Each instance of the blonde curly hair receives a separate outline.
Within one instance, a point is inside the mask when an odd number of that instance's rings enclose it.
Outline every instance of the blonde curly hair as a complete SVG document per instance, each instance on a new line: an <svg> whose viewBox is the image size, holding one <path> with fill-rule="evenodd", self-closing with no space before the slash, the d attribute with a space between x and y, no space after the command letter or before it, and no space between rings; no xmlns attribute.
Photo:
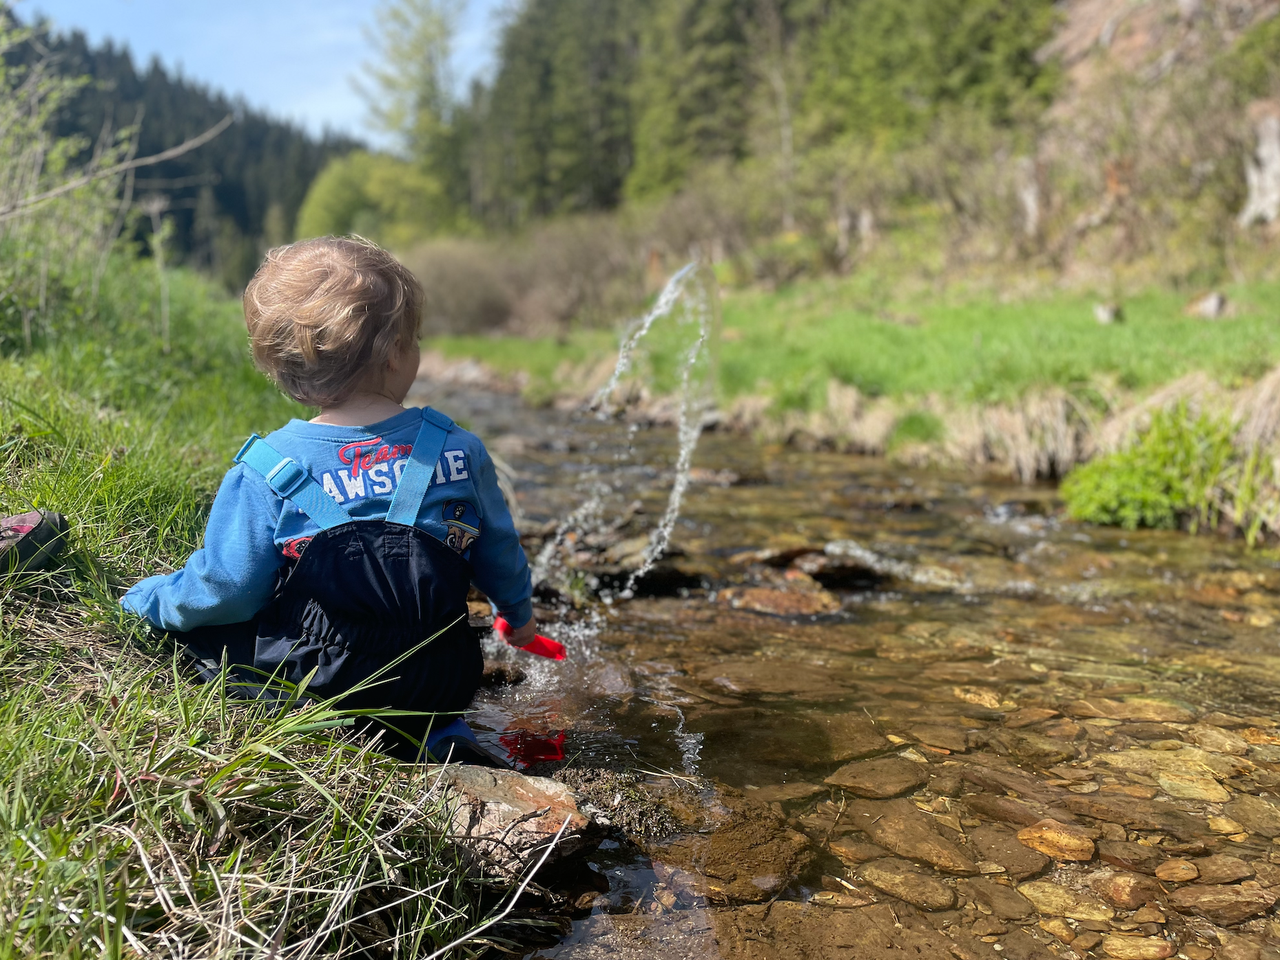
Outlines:
<svg viewBox="0 0 1280 960"><path fill-rule="evenodd" d="M364 238L321 237L272 249L244 292L243 307L255 364L292 398L308 406L329 407L345 399L369 371L379 369L397 352L419 337L424 291L414 275L389 253Z"/></svg>

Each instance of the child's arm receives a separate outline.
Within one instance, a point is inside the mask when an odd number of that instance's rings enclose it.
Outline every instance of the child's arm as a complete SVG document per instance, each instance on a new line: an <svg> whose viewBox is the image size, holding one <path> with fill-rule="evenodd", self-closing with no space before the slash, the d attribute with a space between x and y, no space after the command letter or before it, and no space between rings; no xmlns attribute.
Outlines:
<svg viewBox="0 0 1280 960"><path fill-rule="evenodd" d="M182 632L203 626L237 623L251 619L270 599L283 558L273 539L282 504L259 477L238 464L224 478L210 512L202 548L193 553L184 568L168 575L147 578L134 585L120 601L124 607L163 629Z"/></svg>
<svg viewBox="0 0 1280 960"><path fill-rule="evenodd" d="M481 446L476 458L476 488L479 496L483 528L481 535L472 548L470 557L476 586L488 596L504 619L519 633L522 628L533 629L532 586L529 566L509 511L500 491L494 466L486 451Z"/></svg>

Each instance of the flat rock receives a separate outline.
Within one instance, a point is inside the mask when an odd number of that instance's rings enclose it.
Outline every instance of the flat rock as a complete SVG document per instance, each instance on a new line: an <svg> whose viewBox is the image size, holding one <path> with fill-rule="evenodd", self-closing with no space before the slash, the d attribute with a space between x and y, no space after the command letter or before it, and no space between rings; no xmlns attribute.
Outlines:
<svg viewBox="0 0 1280 960"><path fill-rule="evenodd" d="M988 746L998 754L1012 756L1029 763L1047 766L1077 758L1077 751L1060 740L1026 730L1003 730L989 738Z"/></svg>
<svg viewBox="0 0 1280 960"><path fill-rule="evenodd" d="M936 724L920 724L912 727L907 731L908 735L922 743L933 747L944 749L951 752L962 753L968 749L967 737L965 729L957 726Z"/></svg>
<svg viewBox="0 0 1280 960"><path fill-rule="evenodd" d="M1118 909L1128 911L1135 910L1150 902L1157 900L1163 895L1163 889L1157 881L1149 876L1126 872L1105 871L1101 872L1090 879L1090 886L1105 902Z"/></svg>
<svg viewBox="0 0 1280 960"><path fill-rule="evenodd" d="M1269 910L1277 900L1276 894L1256 884L1235 885L1192 885L1175 890L1168 899L1178 911L1203 917L1221 926L1235 925Z"/></svg>
<svg viewBox="0 0 1280 960"><path fill-rule="evenodd" d="M1175 955L1177 948L1173 942L1161 938L1139 937L1131 937L1111 935L1104 938L1101 949L1105 955L1116 960L1165 960Z"/></svg>
<svg viewBox="0 0 1280 960"><path fill-rule="evenodd" d="M1021 844L1011 830L1003 826L986 825L969 830L969 841L982 860L996 863L1005 868L1009 876L1015 879L1021 879L1041 873L1051 862L1048 857Z"/></svg>
<svg viewBox="0 0 1280 960"><path fill-rule="evenodd" d="M825 729L830 741L830 760L840 762L862 759L886 752L892 745L875 727L871 720L862 714L823 716L814 715L814 719Z"/></svg>
<svg viewBox="0 0 1280 960"><path fill-rule="evenodd" d="M1053 859L1063 861L1089 861L1094 857L1095 847L1093 840L1080 828L1050 819L1044 819L1018 832L1017 837L1021 843Z"/></svg>
<svg viewBox="0 0 1280 960"><path fill-rule="evenodd" d="M575 796L565 785L547 778L525 776L520 773L452 763L444 767L424 767L424 776L432 783L438 778L451 818L453 839L475 867L489 874L511 878L520 876L539 858L567 820L564 831L551 856L558 860L594 845L602 834L593 821L579 809Z"/></svg>
<svg viewBox="0 0 1280 960"><path fill-rule="evenodd" d="M1242 795L1223 807L1225 815L1241 823L1248 832L1258 834L1272 840L1280 835L1280 808L1272 799L1246 795Z"/></svg>
<svg viewBox="0 0 1280 960"><path fill-rule="evenodd" d="M978 877L959 881L961 888L970 898L986 907L996 917L1002 920L1020 920L1032 916L1035 912L1034 904L1014 888L987 878Z"/></svg>
<svg viewBox="0 0 1280 960"><path fill-rule="evenodd" d="M847 764L828 777L825 782L843 789L860 797L871 799L886 799L917 790L928 782L928 766L898 757L886 757L880 759L857 761Z"/></svg>
<svg viewBox="0 0 1280 960"><path fill-rule="evenodd" d="M1248 751L1249 744L1243 738L1236 734L1218 727L1205 724L1198 724L1191 727L1188 733L1192 741L1207 751L1235 756L1244 756Z"/></svg>
<svg viewBox="0 0 1280 960"><path fill-rule="evenodd" d="M927 863L946 873L971 875L978 873L978 866L960 847L940 834L929 816L915 807L910 801L901 799L882 802L858 801L851 805L849 811L849 823L864 833L876 844L906 859Z"/></svg>
<svg viewBox="0 0 1280 960"><path fill-rule="evenodd" d="M1214 885L1227 884L1249 879L1254 876L1254 868L1242 859L1228 855L1213 855L1195 860L1195 865L1198 870L1200 882L1205 885Z"/></svg>
<svg viewBox="0 0 1280 960"><path fill-rule="evenodd" d="M1008 767L991 765L985 765L969 762L962 767L962 774L965 779L986 791L998 795L1010 792L1024 799L1047 804L1057 802L1063 795L1064 791L1047 785L1041 781Z"/></svg>
<svg viewBox="0 0 1280 960"><path fill-rule="evenodd" d="M733 608L781 616L808 616L833 613L841 609L841 602L837 597L825 590L790 590L767 587L739 587L720 591L717 599Z"/></svg>
<svg viewBox="0 0 1280 960"><path fill-rule="evenodd" d="M1085 921L1108 921L1116 915L1113 909L1101 901L1087 896L1082 896L1066 886L1048 880L1034 880L1022 884L1016 889L1024 896L1043 914Z"/></svg>
<svg viewBox="0 0 1280 960"><path fill-rule="evenodd" d="M1164 859L1164 855L1155 847L1140 843L1125 841L1102 841L1097 844L1099 858L1105 862L1124 869L1154 876L1157 868Z"/></svg>
<svg viewBox="0 0 1280 960"><path fill-rule="evenodd" d="M1211 776L1199 776L1175 772L1157 774L1157 782L1170 797L1219 803L1229 801L1232 795Z"/></svg>
<svg viewBox="0 0 1280 960"><path fill-rule="evenodd" d="M962 799L975 816L993 821L1021 826L1029 826L1044 819L1043 807L1037 808L1017 799L985 793L966 796Z"/></svg>
<svg viewBox="0 0 1280 960"><path fill-rule="evenodd" d="M859 871L859 877L881 892L928 911L949 910L955 905L955 891L945 883L909 861L890 858L866 863Z"/></svg>
<svg viewBox="0 0 1280 960"><path fill-rule="evenodd" d="M1207 825L1162 801L1094 794L1087 796L1070 795L1065 799L1064 804L1072 813L1111 823L1121 824L1132 829L1156 831L1172 834L1180 839L1191 840L1207 832Z"/></svg>
<svg viewBox="0 0 1280 960"><path fill-rule="evenodd" d="M1162 863L1155 871L1155 876L1163 881L1183 883L1198 879L1199 871L1197 867L1192 861L1181 858L1175 858Z"/></svg>
<svg viewBox="0 0 1280 960"><path fill-rule="evenodd" d="M786 828L785 821L763 804L745 803L733 810L727 820L717 825L711 833L683 837L650 852L656 859L697 872L704 878L706 897L713 902L753 903L768 900L784 888L813 861L813 853L807 836Z"/></svg>
<svg viewBox="0 0 1280 960"><path fill-rule="evenodd" d="M842 837L830 841L829 850L845 863L857 865L873 860L891 856L890 852L877 845L856 840L850 837Z"/></svg>

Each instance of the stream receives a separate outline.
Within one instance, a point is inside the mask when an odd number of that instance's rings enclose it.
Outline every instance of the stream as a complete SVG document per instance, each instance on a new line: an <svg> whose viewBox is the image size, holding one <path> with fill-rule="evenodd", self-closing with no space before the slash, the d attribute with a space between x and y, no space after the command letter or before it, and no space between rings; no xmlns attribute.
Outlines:
<svg viewBox="0 0 1280 960"><path fill-rule="evenodd" d="M717 431L703 436L671 547L627 601L618 597L665 508L677 451L672 428L636 428L525 406L513 395L420 383L412 402L432 404L475 431L512 470L527 553L554 563L536 598L542 631L568 645L567 662L536 661L492 642L486 657L510 666L521 682L482 690L472 725L494 751L524 750L527 771L566 779L612 831L575 877L547 877L565 921L527 952L535 958L925 958L1280 958L1280 923L1271 917L1280 889L1280 694L1276 638L1280 612L1280 564L1227 539L1085 527L1061 519L1053 488L898 466L884 460L767 447ZM565 535L563 520L598 494L598 517Z"/></svg>

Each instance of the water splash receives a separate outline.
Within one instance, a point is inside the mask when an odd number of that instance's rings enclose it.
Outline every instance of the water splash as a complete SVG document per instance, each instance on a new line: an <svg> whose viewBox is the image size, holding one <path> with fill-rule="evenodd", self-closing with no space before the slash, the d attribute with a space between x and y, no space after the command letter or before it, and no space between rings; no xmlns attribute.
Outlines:
<svg viewBox="0 0 1280 960"><path fill-rule="evenodd" d="M651 310L636 321L621 342L617 364L607 382L596 392L586 408L599 422L616 418L629 403L614 401L625 376L633 370L640 346L661 319L672 317L677 335L688 329L687 341L678 348L677 431L678 448L673 481L666 507L641 556L640 565L631 573L617 598L632 599L637 583L650 572L668 548L689 483L693 455L713 404L712 388L719 331L718 288L709 268L695 261L680 269L665 286ZM584 497L579 506L561 521L534 561L532 572L535 585L544 582L556 571L574 575L564 562L565 548L581 537L615 532L629 520L626 513L610 521L609 505L618 493L628 493L616 474L594 466L579 485ZM625 444L616 457L615 469L635 457L634 440L640 424L628 424ZM604 592L600 597L608 604L615 598Z"/></svg>

